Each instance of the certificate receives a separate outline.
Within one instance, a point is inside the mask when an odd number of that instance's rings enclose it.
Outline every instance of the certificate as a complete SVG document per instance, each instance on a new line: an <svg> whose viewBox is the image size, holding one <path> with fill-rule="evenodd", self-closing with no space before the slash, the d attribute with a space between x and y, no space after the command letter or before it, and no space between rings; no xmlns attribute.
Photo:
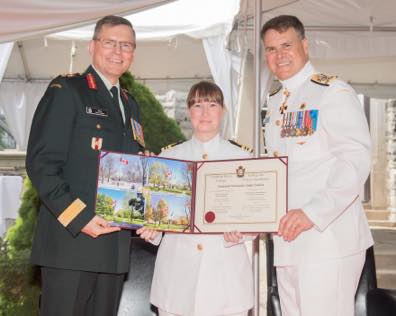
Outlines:
<svg viewBox="0 0 396 316"><path fill-rule="evenodd" d="M277 231L280 219L286 213L287 207L287 157L242 159L217 161L188 161L158 157L152 157L103 151L100 155L97 186L96 213L116 226L129 229L134 229L144 226L158 230L185 233L220 233L235 230L242 232L270 232Z"/></svg>
<svg viewBox="0 0 396 316"><path fill-rule="evenodd" d="M277 231L280 219L287 211L287 159L283 158L263 158L243 160L213 161L198 163L196 182L199 189L195 193L195 227L202 232L213 232L237 230L243 232L266 232Z"/></svg>

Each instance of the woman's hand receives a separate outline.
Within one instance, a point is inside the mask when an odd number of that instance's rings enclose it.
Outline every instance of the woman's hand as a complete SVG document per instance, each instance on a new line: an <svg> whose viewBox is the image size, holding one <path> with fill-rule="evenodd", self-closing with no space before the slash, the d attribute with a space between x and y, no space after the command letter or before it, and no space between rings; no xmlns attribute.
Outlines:
<svg viewBox="0 0 396 316"><path fill-rule="evenodd" d="M233 231L231 232L225 232L224 235L224 240L227 242L235 243L239 243L242 239L243 238L243 234L237 231Z"/></svg>
<svg viewBox="0 0 396 316"><path fill-rule="evenodd" d="M139 155L143 155L148 157L152 156L154 157L158 156L154 153L147 150L144 150L144 152L140 151L138 153Z"/></svg>
<svg viewBox="0 0 396 316"><path fill-rule="evenodd" d="M152 229L151 229L144 227L139 228L136 232L140 237L141 238L148 242L153 241L155 240L160 233L159 231Z"/></svg>

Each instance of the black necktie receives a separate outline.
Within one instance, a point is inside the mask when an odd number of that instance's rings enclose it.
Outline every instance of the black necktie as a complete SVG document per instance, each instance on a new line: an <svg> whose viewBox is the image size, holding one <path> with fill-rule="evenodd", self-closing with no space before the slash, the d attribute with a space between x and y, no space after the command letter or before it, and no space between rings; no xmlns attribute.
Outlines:
<svg viewBox="0 0 396 316"><path fill-rule="evenodd" d="M123 122L125 122L123 114L120 106L118 94L118 88L115 86L113 86L110 90L112 94L113 98L113 102L116 107L116 108L120 115ZM125 111L124 112L125 114Z"/></svg>

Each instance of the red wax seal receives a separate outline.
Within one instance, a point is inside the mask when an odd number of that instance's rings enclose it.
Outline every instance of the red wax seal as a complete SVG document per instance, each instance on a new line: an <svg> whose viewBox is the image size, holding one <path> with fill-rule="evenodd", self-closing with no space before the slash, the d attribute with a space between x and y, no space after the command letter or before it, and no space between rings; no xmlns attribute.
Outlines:
<svg viewBox="0 0 396 316"><path fill-rule="evenodd" d="M205 221L208 223L212 223L215 219L215 213L212 211L208 211L207 213L206 211L205 217Z"/></svg>

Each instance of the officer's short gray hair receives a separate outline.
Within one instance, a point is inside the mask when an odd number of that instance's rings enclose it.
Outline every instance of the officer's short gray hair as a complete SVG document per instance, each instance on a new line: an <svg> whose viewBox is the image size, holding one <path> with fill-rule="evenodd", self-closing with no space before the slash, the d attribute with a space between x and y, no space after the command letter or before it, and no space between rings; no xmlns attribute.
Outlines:
<svg viewBox="0 0 396 316"><path fill-rule="evenodd" d="M260 33L261 39L264 39L265 33L270 30L272 29L278 31L276 32L282 33L286 31L290 28L292 28L296 31L299 36L301 40L305 39L305 31L304 27L302 23L296 16L288 15L281 15L276 17L275 17L266 22L263 26Z"/></svg>
<svg viewBox="0 0 396 316"><path fill-rule="evenodd" d="M97 22L95 26L93 37L92 39L94 40L98 40L101 31L103 26L106 25L112 26L125 25L131 28L132 36L133 34L133 41L135 49L136 47L136 36L135 31L130 21L124 18L119 16L110 15L104 17L97 21Z"/></svg>

